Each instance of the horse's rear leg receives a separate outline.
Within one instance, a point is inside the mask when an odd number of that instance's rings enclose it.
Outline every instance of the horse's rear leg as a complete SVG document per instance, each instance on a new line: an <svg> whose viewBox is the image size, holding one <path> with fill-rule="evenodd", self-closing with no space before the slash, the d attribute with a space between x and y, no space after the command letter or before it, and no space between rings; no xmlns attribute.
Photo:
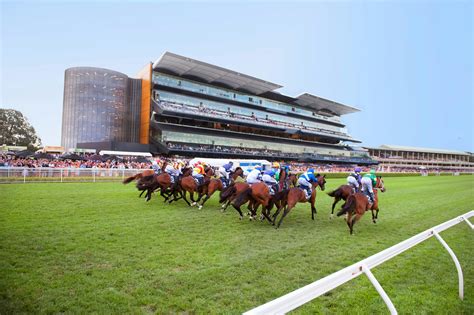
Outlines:
<svg viewBox="0 0 474 315"><path fill-rule="evenodd" d="M350 222L350 234L353 235L353 228L355 224L362 216L362 214L360 214L356 213L354 217L353 216Z"/></svg>
<svg viewBox="0 0 474 315"><path fill-rule="evenodd" d="M141 198L143 194L144 194L146 190L142 190L139 196L139 198Z"/></svg>

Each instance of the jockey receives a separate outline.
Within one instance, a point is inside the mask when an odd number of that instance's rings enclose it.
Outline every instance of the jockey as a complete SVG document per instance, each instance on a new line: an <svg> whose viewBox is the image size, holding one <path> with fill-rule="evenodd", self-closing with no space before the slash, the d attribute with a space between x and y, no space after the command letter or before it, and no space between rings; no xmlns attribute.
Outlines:
<svg viewBox="0 0 474 315"><path fill-rule="evenodd" d="M304 190L306 195L306 199L310 199L312 192L312 184L310 184L318 181L314 174L314 169L310 168L305 173L301 174L298 180L298 185Z"/></svg>
<svg viewBox="0 0 474 315"><path fill-rule="evenodd" d="M159 163L159 159L158 161L154 160L153 159L152 165L152 169L153 169L155 174L160 174L161 172L161 167Z"/></svg>
<svg viewBox="0 0 474 315"><path fill-rule="evenodd" d="M374 194L373 189L376 185L377 180L376 173L374 169L371 169L369 174L365 174L362 178L361 182L362 186L362 193L363 193L369 198L369 202L373 203L375 202L375 198Z"/></svg>
<svg viewBox="0 0 474 315"><path fill-rule="evenodd" d="M257 166L248 174L247 178L247 182L248 184L252 184L260 182L261 170L261 166Z"/></svg>
<svg viewBox="0 0 474 315"><path fill-rule="evenodd" d="M233 169L233 162L231 161L227 162L229 163L222 165L224 166L219 167L219 171L222 183L223 183L225 189L229 184L229 175L230 173Z"/></svg>
<svg viewBox="0 0 474 315"><path fill-rule="evenodd" d="M352 173L347 177L347 184L353 187L354 192L358 192L361 185L361 174L360 176L361 169L360 167L356 167Z"/></svg>
<svg viewBox="0 0 474 315"><path fill-rule="evenodd" d="M171 163L170 163L166 166L165 171L165 172L169 174L171 177L171 183L174 183L181 173L177 166L177 163L174 163L174 165Z"/></svg>
<svg viewBox="0 0 474 315"><path fill-rule="evenodd" d="M274 173L276 172L272 169L265 171L262 177L263 182L269 187L270 191L270 195L274 195L278 190L278 183L274 177L276 173Z"/></svg>
<svg viewBox="0 0 474 315"><path fill-rule="evenodd" d="M273 171L274 169L275 174L275 178L278 182L280 174L280 163L276 162L273 162L272 167Z"/></svg>
<svg viewBox="0 0 474 315"><path fill-rule="evenodd" d="M201 164L196 165L195 163L195 167L193 169L192 175L197 181L199 185L202 184L205 172L204 170L204 166Z"/></svg>

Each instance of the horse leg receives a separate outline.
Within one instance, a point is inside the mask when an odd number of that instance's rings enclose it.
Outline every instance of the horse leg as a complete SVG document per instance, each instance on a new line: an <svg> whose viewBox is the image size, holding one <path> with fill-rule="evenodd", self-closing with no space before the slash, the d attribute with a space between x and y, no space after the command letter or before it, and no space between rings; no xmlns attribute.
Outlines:
<svg viewBox="0 0 474 315"><path fill-rule="evenodd" d="M291 208L288 206L287 206L284 211L281 218L280 219L277 226L276 225L277 230L280 226L285 216L289 213L292 208L291 206Z"/></svg>
<svg viewBox="0 0 474 315"><path fill-rule="evenodd" d="M142 190L139 196L139 198L141 198L143 194L144 194L146 190Z"/></svg>
<svg viewBox="0 0 474 315"><path fill-rule="evenodd" d="M311 208L312 220L314 220L314 216L317 212L315 205L316 194L316 190L314 190L312 195L311 198Z"/></svg>
<svg viewBox="0 0 474 315"><path fill-rule="evenodd" d="M362 214L356 213L356 214L352 219L351 221L350 234L353 235L353 227L357 221L361 218Z"/></svg>
<svg viewBox="0 0 474 315"><path fill-rule="evenodd" d="M340 201L340 198L339 197L335 197L335 199L332 205L332 209L330 217L330 219L333 219L334 213L333 215L336 204Z"/></svg>
<svg viewBox="0 0 474 315"><path fill-rule="evenodd" d="M189 206L191 206L191 203L187 200L186 196L186 192L188 191L184 190L181 192L182 199L183 198L188 205Z"/></svg>

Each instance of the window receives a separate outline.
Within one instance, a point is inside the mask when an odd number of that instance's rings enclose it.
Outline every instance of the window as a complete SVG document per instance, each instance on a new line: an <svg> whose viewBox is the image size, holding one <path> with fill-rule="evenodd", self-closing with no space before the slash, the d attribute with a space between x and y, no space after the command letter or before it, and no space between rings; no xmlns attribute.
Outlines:
<svg viewBox="0 0 474 315"><path fill-rule="evenodd" d="M293 106L292 108L292 112L295 112L296 110Z"/></svg>
<svg viewBox="0 0 474 315"><path fill-rule="evenodd" d="M262 100L259 100L259 104L262 104Z"/></svg>
<svg viewBox="0 0 474 315"><path fill-rule="evenodd" d="M249 97L249 101L252 102L253 102L253 98L251 97Z"/></svg>

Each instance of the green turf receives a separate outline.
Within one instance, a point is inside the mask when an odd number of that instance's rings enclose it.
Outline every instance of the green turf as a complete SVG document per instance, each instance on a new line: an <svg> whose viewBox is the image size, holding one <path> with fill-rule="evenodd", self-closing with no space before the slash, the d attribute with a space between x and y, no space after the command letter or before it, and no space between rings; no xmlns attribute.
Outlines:
<svg viewBox="0 0 474 315"><path fill-rule="evenodd" d="M330 274L429 228L471 210L474 203L474 176L456 177L429 177L385 178L387 192L380 195L379 223L373 225L368 212L355 227L355 236L350 236L343 218L328 220L331 198L318 190L316 221L312 221L308 204L301 204L288 215L278 231L265 222L240 221L234 209L221 214L214 197L201 211L181 204L165 205L156 197L149 203L137 198L137 192L132 185L126 186L116 183L40 184L0 184L0 313L180 313L239 313L255 307ZM474 314L474 234L464 222L441 234L459 257L465 276L465 301L457 297L457 273L449 255L435 239L431 239L374 269L373 272L385 289L401 314L422 313ZM386 307L367 279L362 276L297 309L296 313L388 313ZM343 181L330 178L326 190L335 189Z"/></svg>

